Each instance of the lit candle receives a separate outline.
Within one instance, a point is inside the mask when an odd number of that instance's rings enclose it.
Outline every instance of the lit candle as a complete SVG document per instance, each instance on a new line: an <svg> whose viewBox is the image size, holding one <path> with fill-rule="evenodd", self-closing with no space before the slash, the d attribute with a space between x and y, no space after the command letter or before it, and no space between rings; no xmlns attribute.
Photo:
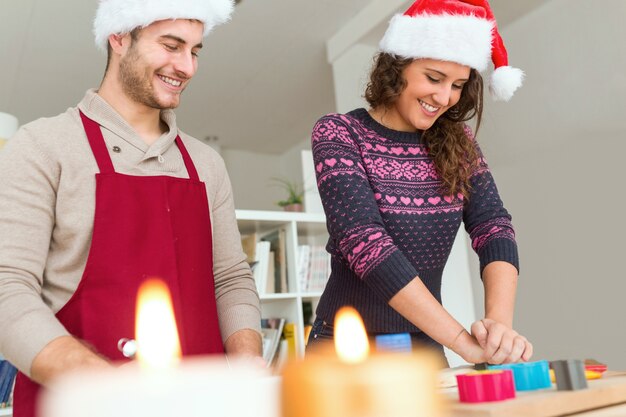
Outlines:
<svg viewBox="0 0 626 417"><path fill-rule="evenodd" d="M277 417L279 412L279 378L270 376L266 371L221 358L210 357L180 360L180 347L169 292L163 283L153 282L141 289L138 298L138 313L136 334L139 366L135 363L105 371L86 371L70 374L59 379L43 398L40 416L45 417L171 417L175 416L194 417L218 416L223 417Z"/></svg>
<svg viewBox="0 0 626 417"><path fill-rule="evenodd" d="M137 355L139 364L149 371L173 368L179 362L181 355L180 343L173 312L173 306L167 285L159 280L148 280L140 288L137 299L136 337L138 350Z"/></svg>
<svg viewBox="0 0 626 417"><path fill-rule="evenodd" d="M376 353L368 355L369 345L361 318L354 309L346 308L338 312L335 324L335 353L328 350L308 353L305 360L288 364L283 374L282 397L282 417L437 417L442 415L441 403L436 389L439 363L435 355L430 352L398 353Z"/></svg>

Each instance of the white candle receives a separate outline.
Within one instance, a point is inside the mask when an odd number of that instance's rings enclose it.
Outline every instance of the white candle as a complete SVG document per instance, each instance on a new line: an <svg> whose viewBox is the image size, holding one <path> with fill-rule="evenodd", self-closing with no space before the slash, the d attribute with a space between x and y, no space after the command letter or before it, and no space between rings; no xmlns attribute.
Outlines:
<svg viewBox="0 0 626 417"><path fill-rule="evenodd" d="M229 364L217 358L186 359L178 366L170 369L150 371L134 366L127 366L103 372L77 373L63 377L44 397L42 411L39 415L43 417L203 417L211 416L222 417L279 417L279 378L270 376L260 370L241 364Z"/></svg>
<svg viewBox="0 0 626 417"><path fill-rule="evenodd" d="M103 371L83 371L66 375L58 380L44 396L39 416L44 417L180 417L277 417L279 413L279 378L271 376L267 371L244 362L229 362L222 356L186 359L180 363L180 348L168 288L160 282L150 282L141 288L138 298L137 337L139 364L133 363Z"/></svg>

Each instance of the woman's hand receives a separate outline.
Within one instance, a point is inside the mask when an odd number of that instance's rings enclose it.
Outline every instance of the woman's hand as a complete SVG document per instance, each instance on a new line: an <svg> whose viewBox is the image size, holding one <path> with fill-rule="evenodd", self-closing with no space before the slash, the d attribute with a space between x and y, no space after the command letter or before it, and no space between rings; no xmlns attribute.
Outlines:
<svg viewBox="0 0 626 417"><path fill-rule="evenodd" d="M478 343L476 339L465 330L463 330L449 348L460 356L464 360L469 363L476 364L487 362L484 350Z"/></svg>
<svg viewBox="0 0 626 417"><path fill-rule="evenodd" d="M484 352L485 362L492 364L512 363L522 361L528 361L531 357L533 353L533 345L524 337L511 328L494 320L485 318L472 324L471 329L472 335Z"/></svg>

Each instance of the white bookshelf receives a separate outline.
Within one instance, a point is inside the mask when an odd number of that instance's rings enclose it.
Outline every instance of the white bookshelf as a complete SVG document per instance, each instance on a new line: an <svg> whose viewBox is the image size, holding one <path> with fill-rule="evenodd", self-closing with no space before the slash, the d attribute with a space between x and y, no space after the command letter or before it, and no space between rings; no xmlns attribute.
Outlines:
<svg viewBox="0 0 626 417"><path fill-rule="evenodd" d="M241 236L255 233L261 236L283 227L286 232L285 239L286 249L285 253L287 262L287 285L290 292L266 294L260 295L263 317L283 317L289 322L295 323L297 331L296 338L296 349L299 356L303 356L305 344L304 337L304 320L302 308L302 302L307 301L312 302L314 312L322 291L310 292L301 291L297 277L298 253L297 249L299 245L307 244L312 245L325 245L328 238L325 215L315 213L301 213L274 211L236 210L236 216Z"/></svg>

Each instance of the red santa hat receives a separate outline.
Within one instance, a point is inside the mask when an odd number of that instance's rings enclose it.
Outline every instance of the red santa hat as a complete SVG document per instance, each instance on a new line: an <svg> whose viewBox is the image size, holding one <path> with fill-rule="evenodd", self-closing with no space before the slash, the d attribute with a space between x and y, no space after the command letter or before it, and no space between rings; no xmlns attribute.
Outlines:
<svg viewBox="0 0 626 417"><path fill-rule="evenodd" d="M134 29L148 26L155 21L173 19L193 19L201 21L204 25L204 37L208 34L213 27L229 20L234 7L233 0L100 0L94 22L93 30L97 47L105 51L107 50L108 38L111 34L121 34L128 33Z"/></svg>
<svg viewBox="0 0 626 417"><path fill-rule="evenodd" d="M380 43L380 49L384 52L407 58L429 58L454 62L471 67L481 72L485 70L491 60L495 67L489 83L489 89L494 99L508 101L522 84L524 73L519 69L508 66L508 55L498 31L495 19L487 0L416 0L403 15L399 14L393 17L385 34Z"/></svg>

